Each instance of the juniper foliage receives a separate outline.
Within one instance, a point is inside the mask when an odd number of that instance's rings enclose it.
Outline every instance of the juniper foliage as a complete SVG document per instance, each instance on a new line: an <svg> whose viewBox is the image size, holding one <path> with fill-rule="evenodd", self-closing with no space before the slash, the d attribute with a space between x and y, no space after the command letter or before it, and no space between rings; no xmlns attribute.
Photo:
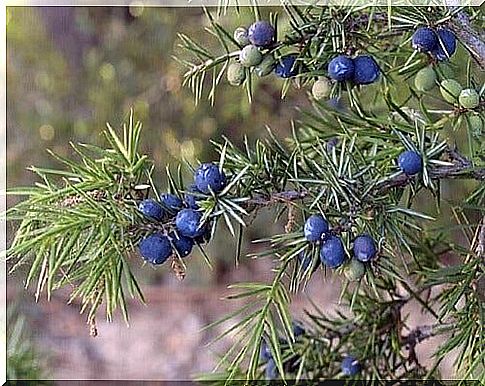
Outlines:
<svg viewBox="0 0 485 386"><path fill-rule="evenodd" d="M231 324L216 340L231 335L237 343L221 357L216 371L201 378L226 384L235 379L264 379L266 364L259 358L263 344L269 347L279 378L303 380L344 377L339 364L348 353L358 358L362 370L355 376L376 381L384 379L440 379L438 366L454 349L459 351L455 365L455 377L485 381L484 291L485 223L485 142L472 117L479 117L484 123L483 41L478 33L484 22L480 8L446 7L298 7L283 3L284 17L272 12L266 18L275 27L277 40L263 51L279 60L289 53L297 55L298 75L282 81L282 97L292 85L308 89L317 77L326 76L326 64L337 54L355 55L365 53L376 58L383 78L372 85L355 86L350 82L333 82L329 98L346 98L349 108L341 109L313 99L313 111L302 111L289 139L280 139L268 128L267 135L251 144L246 139L241 149L225 138L213 143L220 155L218 166L225 171L228 183L220 193L190 193L180 168L166 171L170 192L183 198L185 193L194 194L213 235L218 226L226 226L235 238L236 261L241 258L241 239L251 217L269 206L286 222L285 232L257 241L261 251L250 257L274 259L274 279L269 283L250 282L231 285L229 299L244 299L246 305L212 325ZM71 299L80 299L92 325L100 306L104 306L109 320L119 307L127 320L126 295L144 298L129 265L141 238L154 231L169 233L174 227L173 218L158 222L141 217L136 205L151 192L159 198L152 180L153 164L138 151L142 128L131 115L120 138L108 124L106 149L84 144L72 146L80 160L72 161L53 155L65 166L62 170L32 169L41 180L34 188L15 189L10 192L27 198L7 212L8 220L20 222L7 256L16 263L12 266L29 265L26 286L36 283L36 296L72 285ZM410 39L415 28L425 26L450 28L459 39L461 60L467 69L463 84L479 91L480 105L471 109L444 102L438 93L420 91L410 82L423 67L432 66L440 83L455 65L412 50ZM210 24L207 31L220 42L221 52L212 53L190 36L180 35L181 45L191 56L176 59L188 67L184 82L193 89L196 102L206 95L213 102L227 69L242 48L217 17L234 9L221 6L216 12L206 11ZM339 311L331 317L315 306L306 313L305 334L295 337L289 308L293 294L303 291L312 275L340 276L343 283ZM314 213L322 213L330 223L332 234L341 238L347 255L345 265L333 270L320 265L319 245L308 243L303 234L303 221ZM355 236L366 233L377 241L378 256L365 264L364 277L354 282L345 278ZM423 172L410 176L399 171L395 160L406 149L422 156ZM446 337L431 359L433 366L423 367L416 354L416 345L433 336ZM434 320L432 324L409 328L404 307L411 302ZM454 201L443 200L441 190L449 180L467 180L467 192ZM247 67L243 85L250 101L259 81L254 70ZM174 269L181 278L190 267L176 254L171 258ZM449 210L452 215L448 225L439 225L434 216ZM452 254L459 263L447 266L441 257ZM250 9L257 21L266 11L255 6ZM312 258L309 265L300 264L301 252ZM423 210L416 203L424 198L430 202ZM466 138L457 148L456 137L464 134ZM280 30L286 19L289 28L284 33ZM210 259L198 243L209 266ZM451 235L460 231L459 242Z"/></svg>

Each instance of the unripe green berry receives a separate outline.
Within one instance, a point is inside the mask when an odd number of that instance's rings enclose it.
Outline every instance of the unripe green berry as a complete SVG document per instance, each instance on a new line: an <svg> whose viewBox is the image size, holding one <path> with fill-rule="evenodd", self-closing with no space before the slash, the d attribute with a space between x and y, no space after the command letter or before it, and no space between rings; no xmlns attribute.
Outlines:
<svg viewBox="0 0 485 386"><path fill-rule="evenodd" d="M442 95L445 100L450 103L455 103L457 100L462 90L462 85L461 87L460 83L453 79L446 79L441 82L440 89Z"/></svg>
<svg viewBox="0 0 485 386"><path fill-rule="evenodd" d="M263 59L263 56L260 51L256 46L252 45L246 45L241 51L239 56L239 60L242 65L246 67L250 67L255 66L261 63Z"/></svg>
<svg viewBox="0 0 485 386"><path fill-rule="evenodd" d="M470 109L476 108L479 104L479 95L476 90L472 89L466 89L462 90L459 96L459 102L461 106L465 108Z"/></svg>
<svg viewBox="0 0 485 386"><path fill-rule="evenodd" d="M273 70L275 66L275 60L272 54L266 54L263 59L254 69L255 72L257 76L262 77L269 75Z"/></svg>
<svg viewBox="0 0 485 386"><path fill-rule="evenodd" d="M475 137L480 138L482 134L483 126L484 124L482 118L478 115L473 115L468 118L468 120L470 129L472 133Z"/></svg>
<svg viewBox="0 0 485 386"><path fill-rule="evenodd" d="M239 63L232 63L228 66L227 71L227 78L229 83L234 86L237 86L241 85L244 81L246 77L246 71L244 67Z"/></svg>
<svg viewBox="0 0 485 386"><path fill-rule="evenodd" d="M320 78L320 79L316 81L313 85L312 89L312 93L313 97L317 100L327 99L330 95L332 87L332 85L331 81L327 78Z"/></svg>
<svg viewBox="0 0 485 386"><path fill-rule="evenodd" d="M426 67L417 72L415 77L414 82L416 89L423 92L431 90L435 86L437 77L435 72L432 67Z"/></svg>
<svg viewBox="0 0 485 386"><path fill-rule="evenodd" d="M365 273L365 265L360 261L356 259L351 259L349 263L347 263L344 269L344 274L346 278L350 281L357 281L361 280Z"/></svg>
<svg viewBox="0 0 485 386"><path fill-rule="evenodd" d="M234 36L233 34L234 39L239 45L244 46L250 44L248 36L248 30L244 27L238 27L234 32Z"/></svg>

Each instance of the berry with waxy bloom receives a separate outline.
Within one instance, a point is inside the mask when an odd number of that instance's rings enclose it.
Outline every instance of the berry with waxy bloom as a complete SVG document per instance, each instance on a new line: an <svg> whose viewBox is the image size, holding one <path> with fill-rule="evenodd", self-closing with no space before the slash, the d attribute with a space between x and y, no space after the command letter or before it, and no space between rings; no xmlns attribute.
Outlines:
<svg viewBox="0 0 485 386"><path fill-rule="evenodd" d="M322 100L328 98L330 95L332 87L332 83L331 82L328 78L323 77L315 81L315 82L312 87L312 93L313 97L317 100Z"/></svg>
<svg viewBox="0 0 485 386"><path fill-rule="evenodd" d="M414 33L412 37L412 47L416 50L420 52L431 52L437 48L438 41L438 37L434 30L428 27L419 27Z"/></svg>
<svg viewBox="0 0 485 386"><path fill-rule="evenodd" d="M254 45L246 45L240 52L239 57L239 61L242 66L246 67L250 67L255 66L261 63L263 56L259 49Z"/></svg>
<svg viewBox="0 0 485 386"><path fill-rule="evenodd" d="M468 109L473 109L479 106L480 100L479 95L477 91L473 89L465 89L461 91L461 92L458 99L461 106Z"/></svg>
<svg viewBox="0 0 485 386"><path fill-rule="evenodd" d="M254 67L254 72L255 72L257 76L262 77L269 75L274 70L276 62L272 54L268 54L264 56L262 61L258 65Z"/></svg>
<svg viewBox="0 0 485 386"><path fill-rule="evenodd" d="M361 368L360 364L357 359L353 356L348 355L344 358L341 364L341 369L343 374L347 376L354 376L358 374L360 372Z"/></svg>
<svg viewBox="0 0 485 386"><path fill-rule="evenodd" d="M172 248L169 239L165 236L159 233L155 233L146 237L142 240L139 245L139 249L140 253L145 260L153 264L158 265L164 263L172 253Z"/></svg>
<svg viewBox="0 0 485 386"><path fill-rule="evenodd" d="M304 272L305 271L306 271L311 264L312 262L312 258L310 254L305 251L303 251L298 254L299 265L300 264Z"/></svg>
<svg viewBox="0 0 485 386"><path fill-rule="evenodd" d="M325 240L321 246L320 251L320 258L322 262L327 266L331 268L336 268L343 264L345 260L345 251L342 242L340 238L336 236L330 236Z"/></svg>
<svg viewBox="0 0 485 386"><path fill-rule="evenodd" d="M402 172L403 172L407 175L413 175L417 174L421 172L423 168L423 164L421 155L414 151L408 150L401 153L398 158L398 165Z"/></svg>
<svg viewBox="0 0 485 386"><path fill-rule="evenodd" d="M353 82L356 84L364 85L373 83L377 81L380 75L380 69L377 63L374 58L368 55L359 55L353 59L354 69L353 78Z"/></svg>
<svg viewBox="0 0 485 386"><path fill-rule="evenodd" d="M344 274L346 278L350 281L357 281L361 280L365 273L365 265L360 261L354 258L355 259L351 259L349 263L347 263L344 270Z"/></svg>
<svg viewBox="0 0 485 386"><path fill-rule="evenodd" d="M305 330L301 323L297 322L293 322L292 325L292 329L294 337L296 338L305 334L306 331Z"/></svg>
<svg viewBox="0 0 485 386"><path fill-rule="evenodd" d="M234 86L240 86L244 81L246 77L246 71L243 65L239 63L232 63L228 66L227 71L227 79L229 83L230 84Z"/></svg>
<svg viewBox="0 0 485 386"><path fill-rule="evenodd" d="M183 208L183 202L177 195L168 193L166 193L161 196L161 202L164 208L165 208L170 212L173 214L177 213L179 211Z"/></svg>
<svg viewBox="0 0 485 386"><path fill-rule="evenodd" d="M468 117L469 126L471 130L471 131L475 137L480 138L482 134L484 123L482 119L479 115L473 115Z"/></svg>
<svg viewBox="0 0 485 386"><path fill-rule="evenodd" d="M304 234L306 239L311 242L316 242L321 240L326 234L329 230L329 226L328 222L324 219L322 215L318 214L314 214L307 219L304 226Z"/></svg>
<svg viewBox="0 0 485 386"><path fill-rule="evenodd" d="M354 65L354 61L349 57L344 55L339 55L331 60L328 65L328 76L332 79L338 81L344 81L353 79L355 69Z"/></svg>
<svg viewBox="0 0 485 386"><path fill-rule="evenodd" d="M203 235L204 231L205 231L204 226L201 222L202 218L202 214L196 210L190 209L182 209L177 215L175 220L175 224L178 230L179 234L186 237L193 238Z"/></svg>
<svg viewBox="0 0 485 386"><path fill-rule="evenodd" d="M437 38L438 36L436 48L432 51L432 55L439 61L444 61L449 59L455 53L456 49L456 38L452 31L446 28L442 28L437 31Z"/></svg>
<svg viewBox="0 0 485 386"><path fill-rule="evenodd" d="M275 31L273 27L269 22L265 21L257 21L251 25L248 30L248 38L251 44L260 47L267 47L272 44L274 39Z"/></svg>
<svg viewBox="0 0 485 386"><path fill-rule="evenodd" d="M199 204L198 206L197 202L199 198L195 195L189 193L201 193L197 188L195 184L191 184L187 189L187 193L185 193L184 198L185 204L190 208L195 210L199 209Z"/></svg>
<svg viewBox="0 0 485 386"><path fill-rule="evenodd" d="M447 102L452 103L456 103L462 90L462 88L461 84L457 81L453 79L446 79L441 82L440 87L440 91L443 97Z"/></svg>
<svg viewBox="0 0 485 386"><path fill-rule="evenodd" d="M366 262L374 258L377 253L376 245L374 239L370 235L364 234L359 236L354 240L353 249L353 254L356 259L362 262Z"/></svg>
<svg viewBox="0 0 485 386"><path fill-rule="evenodd" d="M226 177L223 171L221 171L217 165L213 163L203 163L196 169L194 177L197 190L205 194L215 193L219 193L226 185Z"/></svg>
<svg viewBox="0 0 485 386"><path fill-rule="evenodd" d="M180 257L184 257L188 256L191 252L194 244L194 240L191 238L186 237L181 235L177 235L174 233L172 233L168 236L170 236L174 248Z"/></svg>
<svg viewBox="0 0 485 386"><path fill-rule="evenodd" d="M163 214L163 209L161 205L156 201L152 199L146 199L142 201L141 201L138 207L139 211L145 216L153 219L158 221L162 219L164 212Z"/></svg>
<svg viewBox="0 0 485 386"><path fill-rule="evenodd" d="M276 365L276 364L273 358L271 358L267 363L266 365L265 374L266 379L271 380L272 380L276 379L278 375L278 371Z"/></svg>
<svg viewBox="0 0 485 386"><path fill-rule="evenodd" d="M249 38L248 36L248 32L247 28L243 27L238 27L234 32L233 36L235 41L240 45L243 46L250 44Z"/></svg>
<svg viewBox="0 0 485 386"><path fill-rule="evenodd" d="M268 360L272 359L272 356L270 348L266 341L267 340L263 340L260 347L260 359L264 362L268 361Z"/></svg>

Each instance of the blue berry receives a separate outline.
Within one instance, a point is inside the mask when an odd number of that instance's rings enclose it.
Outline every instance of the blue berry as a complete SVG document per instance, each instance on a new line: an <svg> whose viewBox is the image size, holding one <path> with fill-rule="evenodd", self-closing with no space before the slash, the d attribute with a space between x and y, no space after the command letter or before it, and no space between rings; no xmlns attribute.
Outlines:
<svg viewBox="0 0 485 386"><path fill-rule="evenodd" d="M138 208L141 213L145 216L156 220L161 220L163 216L163 210L160 204L156 201L152 199L145 199L140 203Z"/></svg>
<svg viewBox="0 0 485 386"><path fill-rule="evenodd" d="M346 356L343 360L341 364L341 369L344 375L349 376L353 376L357 375L360 371L361 367L358 361L355 357L351 356Z"/></svg>
<svg viewBox="0 0 485 386"><path fill-rule="evenodd" d="M274 360L272 359L271 359L267 362L265 372L265 376L267 380L273 380L277 378L278 374L278 372L276 364Z"/></svg>
<svg viewBox="0 0 485 386"><path fill-rule="evenodd" d="M448 28L438 29L437 34L438 38L437 43L435 49L431 52L434 57L439 61L443 61L447 60L455 53L456 49L456 38L454 34Z"/></svg>
<svg viewBox="0 0 485 386"><path fill-rule="evenodd" d="M161 202L164 207L173 214L177 213L179 211L183 208L183 203L181 199L177 196L173 194L166 193L161 196Z"/></svg>
<svg viewBox="0 0 485 386"><path fill-rule="evenodd" d="M344 263L345 259L345 253L344 248L342 242L340 238L336 236L331 236L325 240L320 249L320 258L322 262L327 266L331 268L336 268Z"/></svg>
<svg viewBox="0 0 485 386"><path fill-rule="evenodd" d="M139 247L140 252L143 258L147 261L153 264L161 264L165 262L172 253L172 250L170 242L168 238L159 233L155 233L146 237L140 242Z"/></svg>
<svg viewBox="0 0 485 386"><path fill-rule="evenodd" d="M419 27L414 33L412 37L412 48L420 52L430 52L436 49L438 43L438 39L436 34L431 28L427 27Z"/></svg>
<svg viewBox="0 0 485 386"><path fill-rule="evenodd" d="M198 197L192 194L188 193L184 194L184 200L186 205L190 208L195 210L199 209L199 205L197 204L198 198ZM191 184L187 189L187 192L195 193L201 193L197 188L195 184Z"/></svg>
<svg viewBox="0 0 485 386"><path fill-rule="evenodd" d="M319 214L316 214L309 217L306 221L304 227L304 233L305 237L308 241L313 242L320 241L325 235L329 230L329 226L327 221Z"/></svg>
<svg viewBox="0 0 485 386"><path fill-rule="evenodd" d="M398 158L398 165L401 170L407 175L414 175L421 172L423 168L422 158L420 154L414 151L407 150L401 153Z"/></svg>
<svg viewBox="0 0 485 386"><path fill-rule="evenodd" d="M202 235L205 230L203 224L201 224L202 214L196 210L190 209L182 209L177 215L175 220L175 224L178 230L180 235L191 238L194 238Z"/></svg>
<svg viewBox="0 0 485 386"><path fill-rule="evenodd" d="M257 21L250 26L248 30L248 37L251 44L261 47L265 47L269 46L273 43L275 31L269 22L265 21Z"/></svg>
<svg viewBox="0 0 485 386"><path fill-rule="evenodd" d="M191 253L194 243L193 239L183 236L172 233L169 235L172 241L172 243L175 249L178 253L180 257L185 257L189 255Z"/></svg>
<svg viewBox="0 0 485 386"><path fill-rule="evenodd" d="M296 55L288 55L281 58L280 59L277 64L275 68L275 74L280 77L283 78L289 78L297 75L298 73L295 63L296 61Z"/></svg>
<svg viewBox="0 0 485 386"><path fill-rule="evenodd" d="M328 65L328 76L332 79L339 81L343 81L352 79L354 74L354 63L352 59L347 56L343 55L339 55L331 60Z"/></svg>
<svg viewBox="0 0 485 386"><path fill-rule="evenodd" d="M194 175L195 183L197 190L205 194L210 194L212 190L212 192L217 193L221 191L226 185L226 177L223 171L220 171L218 166L213 163L204 163L197 168Z"/></svg>
<svg viewBox="0 0 485 386"><path fill-rule="evenodd" d="M379 77L380 73L380 69L376 61L371 56L365 55L360 55L353 59L354 67L353 82L356 84L360 84L364 85L374 83Z"/></svg>
<svg viewBox="0 0 485 386"><path fill-rule="evenodd" d="M367 234L363 234L358 236L354 241L353 250L354 257L362 262L366 262L370 260L376 256L377 250L375 242L373 238Z"/></svg>
<svg viewBox="0 0 485 386"><path fill-rule="evenodd" d="M294 322L292 324L293 336L294 334L295 338L301 336L305 334L305 330L301 325L300 323Z"/></svg>

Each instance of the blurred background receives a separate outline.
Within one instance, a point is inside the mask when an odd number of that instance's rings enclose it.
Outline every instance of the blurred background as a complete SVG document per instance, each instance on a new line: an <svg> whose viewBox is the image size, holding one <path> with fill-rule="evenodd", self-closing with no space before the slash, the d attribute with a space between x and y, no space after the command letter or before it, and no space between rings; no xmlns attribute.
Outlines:
<svg viewBox="0 0 485 386"><path fill-rule="evenodd" d="M308 107L307 90L292 88L284 101L280 98L281 83L270 77L257 85L252 106L248 104L245 92L222 82L218 89L214 107L203 101L196 106L189 89L182 86L184 69L172 56L180 56L177 33L182 32L216 48L219 43L210 35L201 33L207 21L200 8L87 7L8 7L7 12L7 136L8 187L35 183L33 174L26 170L29 165L57 166L47 154L46 148L71 158L70 141L103 144L100 134L107 122L119 128L133 106L137 119L143 122L143 151L154 159L157 171L154 176L162 189L165 185L164 167L167 163L178 164L183 157L192 163L216 159L208 140L219 140L222 133L239 145L246 134L251 141L261 136L268 124L281 137L288 136L291 119L298 116L294 106ZM271 262L243 259L238 269L234 269L234 240L222 228L207 250L215 267L211 271L199 254L193 253L189 259L187 277L179 283L168 266L154 269L133 260L135 272L146 294L147 307L133 301L130 305L131 320L128 328L119 314L113 324L97 320L99 337L92 338L78 304L65 305L68 292L58 291L48 303L44 298L34 303L33 289L23 290L22 271L8 278L9 321L9 378L96 379L189 379L196 373L210 371L217 362L217 353L223 353L231 342L225 339L212 346L206 345L219 331L200 329L238 307L238 303L220 300L227 293L226 286L237 281L268 280L271 276ZM329 311L336 306L340 280L316 274L304 295L297 297L293 303L295 318L301 316L309 298ZM250 241L282 230L282 224L274 224L272 214L262 212L246 234L243 251L252 252ZM230 12L222 22L229 30L253 22L250 12L243 10L240 15ZM414 312L409 320L424 324L426 317ZM422 346L431 347L437 343L430 339ZM10 196L8 205L14 204L16 199ZM452 198L456 190L450 189L448 196ZM9 238L15 229L10 224Z"/></svg>

